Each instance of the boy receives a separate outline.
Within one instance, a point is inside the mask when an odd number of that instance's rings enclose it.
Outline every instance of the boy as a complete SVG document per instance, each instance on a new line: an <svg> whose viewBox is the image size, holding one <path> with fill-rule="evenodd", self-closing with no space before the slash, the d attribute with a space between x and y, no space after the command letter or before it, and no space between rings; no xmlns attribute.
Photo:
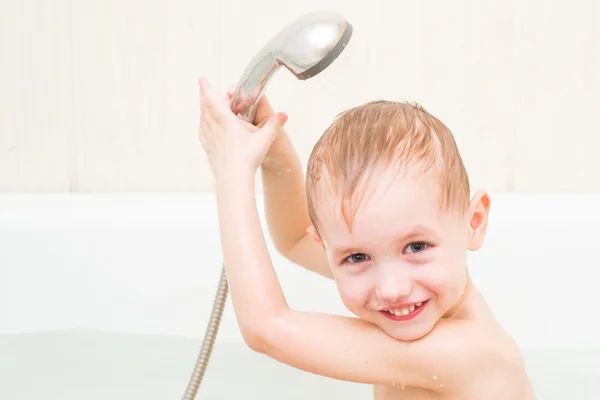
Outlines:
<svg viewBox="0 0 600 400"><path fill-rule="evenodd" d="M470 199L468 179L451 133L443 124L420 107L380 100L343 112L316 144L308 164L306 191L299 161L283 129L287 116L273 112L264 97L253 127L240 121L228 108L227 99L219 100L206 80L201 79L201 141L215 176L221 239L233 306L244 339L250 348L291 366L326 377L374 385L375 399L441 399L530 400L534 397L518 347L497 322L469 278L466 265L466 252L481 247L486 230L490 199L483 191ZM288 259L322 275L335 279L342 301L357 318L294 311L288 307L267 251L255 201L255 172L260 166L263 176L268 226L278 250Z"/></svg>

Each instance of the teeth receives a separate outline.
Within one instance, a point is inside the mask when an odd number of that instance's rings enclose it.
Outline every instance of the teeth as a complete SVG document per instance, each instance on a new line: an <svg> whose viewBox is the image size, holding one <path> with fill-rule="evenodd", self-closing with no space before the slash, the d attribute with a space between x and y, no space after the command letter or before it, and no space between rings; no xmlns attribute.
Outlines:
<svg viewBox="0 0 600 400"><path fill-rule="evenodd" d="M403 307L399 309L389 309L388 312L396 316L405 316L415 311L416 308L422 305L422 302L420 302L415 304L408 307Z"/></svg>

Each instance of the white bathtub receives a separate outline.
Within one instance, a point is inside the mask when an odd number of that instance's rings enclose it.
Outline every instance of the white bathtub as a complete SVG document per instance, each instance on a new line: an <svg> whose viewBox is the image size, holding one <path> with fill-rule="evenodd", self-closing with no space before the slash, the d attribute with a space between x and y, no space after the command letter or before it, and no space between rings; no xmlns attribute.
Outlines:
<svg viewBox="0 0 600 400"><path fill-rule="evenodd" d="M221 265L220 247L214 197L207 195L0 195L0 399L112 399L177 399L182 395L193 366L209 314ZM497 316L522 346L539 400L589 400L600 398L600 338L598 281L600 266L597 255L600 232L600 195L494 195L488 238L482 250L471 255L470 266L474 280L486 296ZM326 379L301 372L251 352L243 345L229 302L199 399L268 398L368 399L372 395L369 387ZM290 264L273 252L277 270L290 305L300 309L347 314L338 298L334 283Z"/></svg>

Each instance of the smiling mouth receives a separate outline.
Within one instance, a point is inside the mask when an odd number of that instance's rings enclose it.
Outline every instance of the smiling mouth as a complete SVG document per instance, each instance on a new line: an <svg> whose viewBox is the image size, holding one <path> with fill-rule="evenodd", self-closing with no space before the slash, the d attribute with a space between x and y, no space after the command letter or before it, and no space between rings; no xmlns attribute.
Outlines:
<svg viewBox="0 0 600 400"><path fill-rule="evenodd" d="M397 321L404 321L409 320L417 316L427 304L428 300L423 302L419 302L409 306L405 306L397 308L393 308L385 310L380 311L383 315L390 319Z"/></svg>

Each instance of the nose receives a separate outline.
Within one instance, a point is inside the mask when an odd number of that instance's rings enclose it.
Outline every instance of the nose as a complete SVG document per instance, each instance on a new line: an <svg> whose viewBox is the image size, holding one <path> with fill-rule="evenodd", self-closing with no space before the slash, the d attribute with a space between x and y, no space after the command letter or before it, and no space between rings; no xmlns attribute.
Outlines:
<svg viewBox="0 0 600 400"><path fill-rule="evenodd" d="M400 276L397 274L388 273L386 274L382 274L377 290L377 295L380 301L388 304L400 301L404 297L409 296L413 290L414 284L413 280L407 276Z"/></svg>

